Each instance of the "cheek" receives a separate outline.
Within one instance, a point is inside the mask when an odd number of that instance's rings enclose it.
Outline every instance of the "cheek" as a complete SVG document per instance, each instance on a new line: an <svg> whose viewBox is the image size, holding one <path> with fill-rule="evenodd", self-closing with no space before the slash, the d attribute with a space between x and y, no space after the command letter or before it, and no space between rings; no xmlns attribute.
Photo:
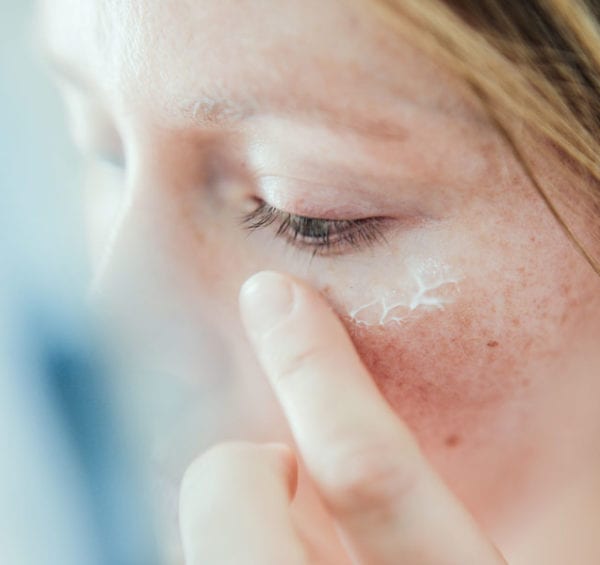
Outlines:
<svg viewBox="0 0 600 565"><path fill-rule="evenodd" d="M558 366L557 360L568 348L581 298L573 291L577 268L564 268L571 263L563 258L560 270L531 262L528 268L514 267L509 263L484 274L482 270L453 270L443 267L421 271L426 275L403 291L393 291L395 302L388 297L387 304L401 304L384 318L380 306L357 313L347 298L330 299L344 322L362 358L380 389L395 410L415 432L425 449L434 450L479 442L518 426L533 391L551 382L551 368ZM362 301L371 304L369 287ZM557 272L566 273L562 279L557 278ZM425 287L433 290L418 294ZM414 296L420 296L421 303L415 302Z"/></svg>
<svg viewBox="0 0 600 565"><path fill-rule="evenodd" d="M508 330L491 332L478 319L474 312L464 314L459 304L442 312L425 312L408 324L392 326L366 327L348 323L348 329L358 351L381 391L395 410L409 425L426 445L456 445L481 426L481 419L506 404L507 400L520 394L528 385L528 381L518 369L518 362L523 353L523 339L518 332Z"/></svg>

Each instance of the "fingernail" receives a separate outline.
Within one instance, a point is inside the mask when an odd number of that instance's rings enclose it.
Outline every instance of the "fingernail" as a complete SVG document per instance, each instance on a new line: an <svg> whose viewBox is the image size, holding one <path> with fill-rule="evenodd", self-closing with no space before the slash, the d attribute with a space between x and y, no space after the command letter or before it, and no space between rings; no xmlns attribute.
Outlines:
<svg viewBox="0 0 600 565"><path fill-rule="evenodd" d="M258 337L270 330L290 313L293 301L293 291L290 284L285 277L277 273L265 271L257 274L250 278L242 287L240 294L240 306L242 317L248 331Z"/></svg>

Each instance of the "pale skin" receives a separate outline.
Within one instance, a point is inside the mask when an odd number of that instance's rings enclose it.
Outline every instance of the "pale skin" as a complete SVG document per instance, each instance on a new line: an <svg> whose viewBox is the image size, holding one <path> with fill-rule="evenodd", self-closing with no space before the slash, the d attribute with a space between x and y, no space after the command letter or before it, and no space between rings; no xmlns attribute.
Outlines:
<svg viewBox="0 0 600 565"><path fill-rule="evenodd" d="M533 564L596 563L600 555L595 525L600 517L600 415L596 400L600 394L600 280L562 232L479 105L459 81L378 20L366 0L173 0L104 1L54 0L40 5L41 38L59 71L77 143L85 157L96 304L114 326L141 389L149 395L156 375L165 375L152 409L172 404L152 420L152 463L176 492L183 478L180 524L186 563L351 563L351 554L361 563L490 563ZM379 218L384 240L317 251L277 235L277 222L249 234L239 221L262 201L289 214L340 221ZM453 285L430 301L444 307L417 307L403 323L359 325L347 314L385 295L412 304L410 269L430 264L446 266ZM575 192L577 182L548 151L523 128L526 149L541 180ZM282 292L289 300L279 321L267 322ZM574 228L585 236L588 226L574 216ZM239 313L238 290L252 274L267 270L243 286ZM260 317L251 313L260 299Z"/></svg>

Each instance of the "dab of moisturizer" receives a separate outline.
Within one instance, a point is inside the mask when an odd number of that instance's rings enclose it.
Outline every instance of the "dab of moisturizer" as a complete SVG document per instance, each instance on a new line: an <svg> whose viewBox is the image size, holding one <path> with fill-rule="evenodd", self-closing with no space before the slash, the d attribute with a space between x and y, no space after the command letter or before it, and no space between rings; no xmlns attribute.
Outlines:
<svg viewBox="0 0 600 565"><path fill-rule="evenodd" d="M438 261L432 259L420 260L410 258L405 261L404 267L405 271L398 282L400 286L386 289L379 289L372 291L374 295L368 302L348 310L348 315L355 324L367 326L380 326L393 323L402 323L419 311L444 310L445 306L453 302L459 291L458 285L461 279L451 268Z"/></svg>

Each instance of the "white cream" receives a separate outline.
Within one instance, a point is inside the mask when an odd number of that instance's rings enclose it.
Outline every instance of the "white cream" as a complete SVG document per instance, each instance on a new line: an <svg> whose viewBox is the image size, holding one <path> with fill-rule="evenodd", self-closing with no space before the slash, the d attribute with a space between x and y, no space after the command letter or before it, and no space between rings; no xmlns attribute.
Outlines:
<svg viewBox="0 0 600 565"><path fill-rule="evenodd" d="M449 267L434 259L419 260L414 258L408 258L404 264L404 272L397 277L400 287L384 288L373 289L373 295L367 303L348 309L348 315L355 324L366 326L381 326L394 323L402 323L414 315L416 311L444 310L446 305L452 303L459 292L459 282L463 278Z"/></svg>

